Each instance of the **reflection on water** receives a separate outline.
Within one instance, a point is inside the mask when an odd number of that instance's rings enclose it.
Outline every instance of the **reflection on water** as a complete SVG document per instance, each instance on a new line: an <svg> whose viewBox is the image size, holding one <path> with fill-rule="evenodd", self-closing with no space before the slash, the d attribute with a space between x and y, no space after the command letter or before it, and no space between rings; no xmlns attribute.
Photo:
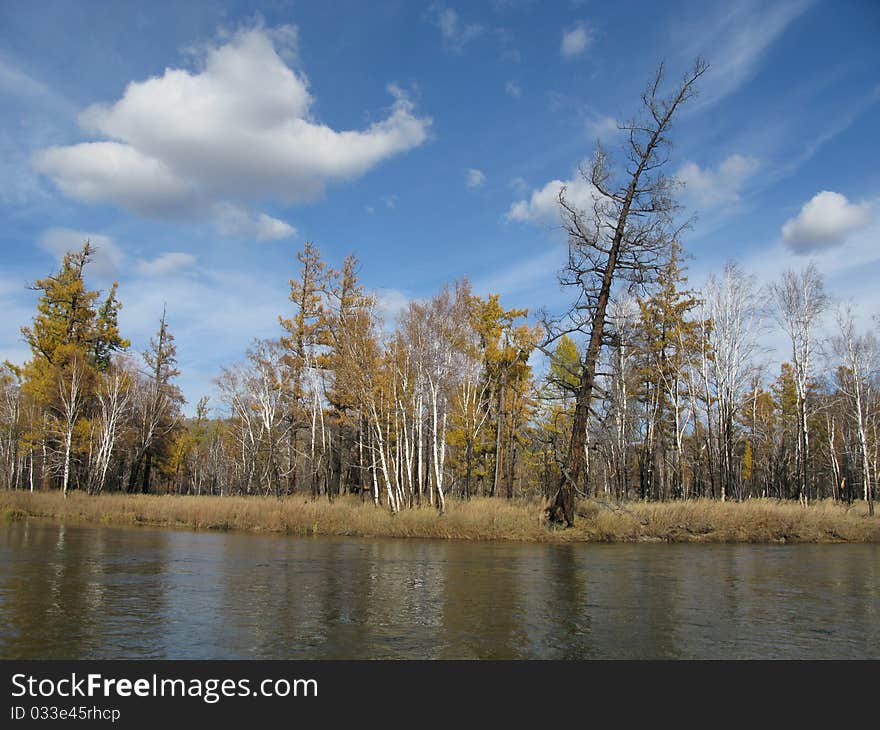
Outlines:
<svg viewBox="0 0 880 730"><path fill-rule="evenodd" d="M0 658L783 658L880 657L880 546L533 545L402 540L310 539L71 526L32 521L0 525Z"/></svg>

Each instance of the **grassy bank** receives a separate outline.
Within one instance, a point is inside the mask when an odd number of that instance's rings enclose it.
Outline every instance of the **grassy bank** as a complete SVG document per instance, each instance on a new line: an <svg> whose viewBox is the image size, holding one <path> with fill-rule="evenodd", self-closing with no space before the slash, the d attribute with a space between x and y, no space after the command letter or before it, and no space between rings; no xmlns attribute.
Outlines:
<svg viewBox="0 0 880 730"><path fill-rule="evenodd" d="M202 530L235 530L289 534L482 540L512 540L534 542L629 542L650 541L720 543L727 542L880 542L880 517L868 518L863 503L848 507L825 502L804 508L796 503L759 500L738 503L703 500L667 503L629 503L622 505L591 501L580 502L576 528L552 531L545 526L541 502L510 502L500 499L477 498L465 503L450 499L447 513L441 517L431 508L418 508L394 514L354 498L337 499L333 504L297 496L280 499L257 497L209 497L122 495L89 496L75 492L66 500L58 493L0 492L0 517L8 521L32 516L96 524L172 527Z"/></svg>

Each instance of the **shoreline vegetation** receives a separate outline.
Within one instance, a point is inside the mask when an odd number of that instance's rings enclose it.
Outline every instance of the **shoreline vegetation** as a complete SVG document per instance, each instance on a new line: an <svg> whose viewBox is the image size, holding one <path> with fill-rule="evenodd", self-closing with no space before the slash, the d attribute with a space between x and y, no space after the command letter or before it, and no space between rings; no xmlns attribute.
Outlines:
<svg viewBox="0 0 880 730"><path fill-rule="evenodd" d="M477 292L465 277L390 312L358 277L362 266L354 254L330 263L312 241L304 242L274 336L254 340L240 361L221 368L211 388L186 411L174 334L164 307L155 333L137 354L120 327L118 285L92 290L91 271L98 250L89 240L64 255L57 271L29 285L37 295L35 315L20 331L31 359L0 364L0 490L42 492L8 508L86 520L314 534L407 536L568 542L588 540L787 541L877 540L877 522L860 520L862 510L872 515L880 468L880 340L872 329L860 331L853 311L839 309L834 331L823 326L831 301L814 262L765 285L732 260L696 290L688 282L674 179L663 172L672 114L693 96L707 65L701 58L666 98L662 64L641 98L642 106L616 153L597 148L578 178L594 203L567 198L565 185L556 197L569 250L558 278L570 304L559 312L508 306L499 292ZM761 341L771 320L791 345L791 357L775 372ZM385 512L356 501L367 493ZM77 494L68 505L46 493ZM81 494L110 494L90 505ZM553 528L563 525L574 530L565 537ZM863 498L867 508L842 506ZM244 498L259 493L276 499Z"/></svg>
<svg viewBox="0 0 880 730"><path fill-rule="evenodd" d="M706 499L662 503L646 502L613 503L600 500L582 500L577 503L578 520L574 528L547 530L545 500L512 501L479 497L468 501L450 500L444 516L428 505L394 513L353 496L340 497L332 503L303 496L275 497L144 495L113 494L93 496L73 492L66 499L56 492L0 491L0 520L7 522L33 517L109 526L140 526L313 536L336 536L511 541L543 543L621 543L644 542L685 543L857 543L880 542L880 517L869 517L864 502L848 506L827 500L804 507L797 502L760 499L724 503Z"/></svg>

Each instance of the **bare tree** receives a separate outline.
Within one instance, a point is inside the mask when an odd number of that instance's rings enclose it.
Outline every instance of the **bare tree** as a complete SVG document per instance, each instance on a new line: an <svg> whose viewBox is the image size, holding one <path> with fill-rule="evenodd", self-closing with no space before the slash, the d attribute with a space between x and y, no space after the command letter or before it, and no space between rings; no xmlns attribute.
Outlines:
<svg viewBox="0 0 880 730"><path fill-rule="evenodd" d="M805 505L809 499L810 477L809 473L810 455L807 397L807 390L815 346L814 329L829 303L825 293L822 278L813 262L799 271L788 270L782 275L781 280L770 287L775 306L775 316L791 341L793 374L796 394L796 404L798 423L798 447L797 451L799 491L801 500Z"/></svg>
<svg viewBox="0 0 880 730"><path fill-rule="evenodd" d="M838 381L840 389L848 401L850 418L856 431L859 464L863 486L863 492L869 515L874 516L873 487L867 434L868 426L867 404L873 378L877 375L878 357L880 350L877 340L872 331L860 336L856 331L854 319L851 309L847 308L838 312L836 317L839 335L832 339L832 345L839 364Z"/></svg>
<svg viewBox="0 0 880 730"><path fill-rule="evenodd" d="M580 331L588 336L580 387L577 394L573 426L567 454L561 468L562 476L549 516L554 523L574 524L574 497L582 470L589 417L600 353L610 334L606 329L606 313L616 284L622 280L637 289L653 279L675 235L673 217L677 207L673 197L675 181L662 172L668 161L668 134L673 117L680 106L696 94L696 82L709 66L699 58L693 68L669 96L661 96L664 71L662 64L642 96L641 117L621 126L627 134L624 170L615 173L611 160L602 148L598 147L588 168L579 172L593 194L592 211L583 210L561 190L559 197L564 226L568 235L569 255L561 280L563 286L573 287L577 293L576 301L562 321L544 322L551 342L566 332Z"/></svg>
<svg viewBox="0 0 880 730"><path fill-rule="evenodd" d="M743 395L754 369L754 360L759 348L757 338L760 326L760 311L753 277L744 273L734 262L726 264L722 278L710 277L706 296L711 327L711 360L708 364L712 393L707 395L707 404L714 397L717 407L717 433L721 500L725 501L735 483L734 454L736 417L743 402Z"/></svg>
<svg viewBox="0 0 880 730"><path fill-rule="evenodd" d="M58 401L56 406L58 430L61 437L62 467L62 494L66 498L69 490L73 442L76 425L85 407L90 369L82 356L75 350L71 350L67 356L66 368L59 368L57 386Z"/></svg>
<svg viewBox="0 0 880 730"><path fill-rule="evenodd" d="M92 467L89 476L89 491L98 494L104 490L109 469L119 437L126 425L126 419L129 414L133 391L132 384L136 376L129 372L124 361L120 358L100 380L96 393L98 411L95 425L97 440L97 447L94 454Z"/></svg>

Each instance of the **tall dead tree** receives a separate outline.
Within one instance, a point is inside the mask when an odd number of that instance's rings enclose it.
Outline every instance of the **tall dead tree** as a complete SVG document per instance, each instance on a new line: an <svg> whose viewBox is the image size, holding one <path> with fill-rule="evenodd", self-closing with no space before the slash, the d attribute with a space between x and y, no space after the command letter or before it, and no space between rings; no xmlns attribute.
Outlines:
<svg viewBox="0 0 880 730"><path fill-rule="evenodd" d="M663 173L668 160L668 134L673 117L680 106L696 94L696 82L709 68L705 61L697 59L692 69L670 95L660 95L665 73L662 64L642 96L642 109L639 117L619 127L628 136L623 149L623 168L619 170L599 145L588 167L579 170L591 193L592 204L588 210L569 198L565 188L560 191L559 200L564 226L568 235L568 260L560 278L562 286L573 287L577 293L575 303L561 320L545 321L549 343L565 333L580 332L588 337L568 450L561 466L561 480L548 516L552 522L572 526L574 522L574 500L584 463L588 424L598 362L603 345L609 341L613 324L606 316L615 286L624 281L631 289L641 287L653 280L668 254L669 246L675 235L673 215L677 209L673 194L676 182Z"/></svg>

